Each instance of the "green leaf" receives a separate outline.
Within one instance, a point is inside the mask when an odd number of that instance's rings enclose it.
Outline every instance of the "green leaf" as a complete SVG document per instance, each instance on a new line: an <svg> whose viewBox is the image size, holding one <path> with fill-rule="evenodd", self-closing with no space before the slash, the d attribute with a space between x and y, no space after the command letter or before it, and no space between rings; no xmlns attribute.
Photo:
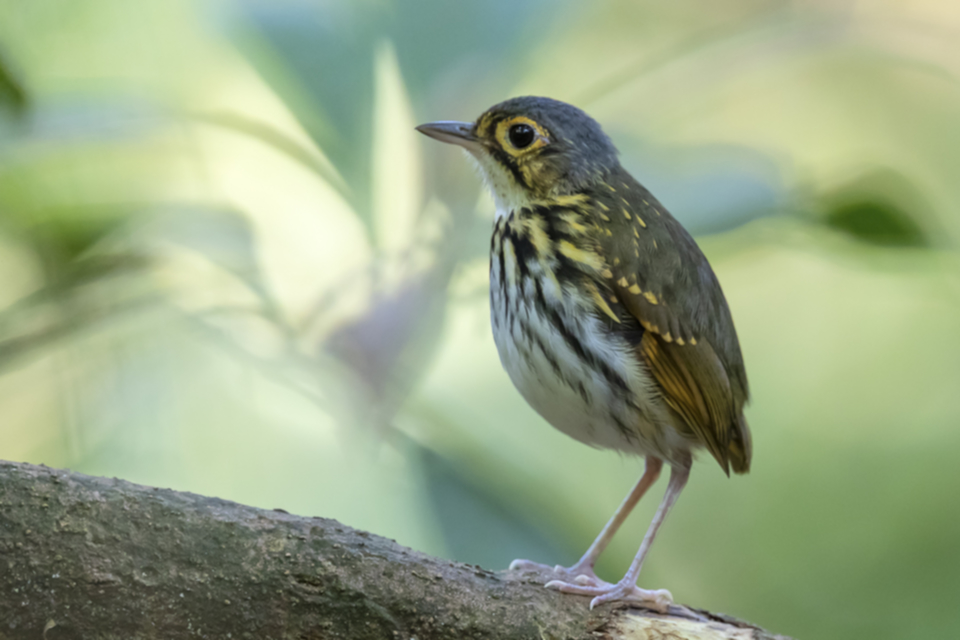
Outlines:
<svg viewBox="0 0 960 640"><path fill-rule="evenodd" d="M0 50L0 105L7 105L12 108L13 112L17 114L21 114L26 111L29 104L28 95L20 79L9 63L9 58Z"/></svg>
<svg viewBox="0 0 960 640"><path fill-rule="evenodd" d="M922 247L936 244L933 239L946 237L938 224L932 208L926 197L901 174L892 170L878 169L851 180L822 197L823 220L827 225L868 243L885 246Z"/></svg>

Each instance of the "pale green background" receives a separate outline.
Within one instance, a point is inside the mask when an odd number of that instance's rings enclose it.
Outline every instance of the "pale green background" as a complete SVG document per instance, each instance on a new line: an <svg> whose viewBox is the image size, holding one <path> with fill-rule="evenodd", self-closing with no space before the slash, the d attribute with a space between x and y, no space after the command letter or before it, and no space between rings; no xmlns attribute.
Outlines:
<svg viewBox="0 0 960 640"><path fill-rule="evenodd" d="M599 119L620 149L624 164L694 232L714 265L733 310L751 381L755 458L751 475L729 479L704 456L648 560L640 585L671 590L679 601L734 614L797 638L948 638L960 636L960 114L960 6L953 2L599 1L498 0L486 3L371 0L1 0L0 9L0 456L334 518L433 554L502 569L515 557L570 564L580 555L642 470L642 461L586 448L552 430L525 405L500 367L488 326L486 265L492 207L460 152L417 135L412 126L433 119L472 119L497 100L532 92L574 102ZM659 496L642 503L597 567L611 581L626 570Z"/></svg>

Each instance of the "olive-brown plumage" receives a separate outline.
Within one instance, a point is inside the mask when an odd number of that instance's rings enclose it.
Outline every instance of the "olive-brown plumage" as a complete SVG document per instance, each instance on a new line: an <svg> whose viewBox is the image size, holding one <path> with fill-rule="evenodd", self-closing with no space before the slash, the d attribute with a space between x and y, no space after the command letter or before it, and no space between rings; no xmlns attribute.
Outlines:
<svg viewBox="0 0 960 640"><path fill-rule="evenodd" d="M705 447L726 472L747 473L751 456L750 434L742 412L749 393L745 369L731 316L717 278L693 239L653 196L620 166L614 146L595 121L574 106L544 98L514 98L491 108L474 123L438 122L417 127L423 134L463 146L478 163L496 201L497 213L491 245L491 322L502 363L521 394L555 428L587 444L645 455L647 462L644 475L581 560L571 568L555 567L549 587L595 596L590 606L615 599L637 599L663 608L670 600L669 592L640 590L635 583L650 544L687 480L694 450ZM603 582L592 572L595 561L638 500L655 481L665 460L672 470L666 494L629 571L616 585ZM530 561L514 561L512 568L547 569Z"/></svg>
<svg viewBox="0 0 960 640"><path fill-rule="evenodd" d="M641 356L653 375L667 404L684 418L681 424L689 427L697 441L707 448L725 471L730 467L737 473L748 472L750 459L750 436L742 412L748 393L746 373L731 315L719 284L709 264L689 234L649 192L621 168L606 179L611 194L598 193L595 201L622 215L605 215L611 220L602 222L612 233L599 235L598 251L612 263L612 290L627 311L646 330L639 346Z"/></svg>

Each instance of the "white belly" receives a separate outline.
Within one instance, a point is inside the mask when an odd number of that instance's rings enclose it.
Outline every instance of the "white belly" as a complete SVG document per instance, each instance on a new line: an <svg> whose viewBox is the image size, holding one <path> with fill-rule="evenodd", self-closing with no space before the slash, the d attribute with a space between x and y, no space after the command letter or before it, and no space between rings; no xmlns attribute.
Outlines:
<svg viewBox="0 0 960 640"><path fill-rule="evenodd" d="M591 312L590 303L567 290L562 297L548 289L540 296L531 277L520 283L515 276L506 278L506 293L501 287L498 259L491 263L491 316L494 338L503 365L516 387L531 406L553 426L567 435L592 446L671 458L670 450L678 446L688 448L672 430L662 428L665 418L661 402L655 395L651 381L637 360L632 347ZM504 269L507 274L516 274L508 256ZM552 320L544 316L543 308L556 313ZM580 354L573 345L574 340L583 345ZM593 365L584 362L585 353Z"/></svg>

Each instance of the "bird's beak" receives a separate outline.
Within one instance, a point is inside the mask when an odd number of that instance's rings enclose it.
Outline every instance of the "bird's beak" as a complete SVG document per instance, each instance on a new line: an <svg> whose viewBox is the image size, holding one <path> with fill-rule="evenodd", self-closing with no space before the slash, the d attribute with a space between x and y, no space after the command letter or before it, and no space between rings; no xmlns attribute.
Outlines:
<svg viewBox="0 0 960 640"><path fill-rule="evenodd" d="M478 151L481 145L480 141L473 133L474 124L469 122L449 121L437 121L416 126L416 130L430 137L446 143L455 144L463 147L470 151Z"/></svg>

